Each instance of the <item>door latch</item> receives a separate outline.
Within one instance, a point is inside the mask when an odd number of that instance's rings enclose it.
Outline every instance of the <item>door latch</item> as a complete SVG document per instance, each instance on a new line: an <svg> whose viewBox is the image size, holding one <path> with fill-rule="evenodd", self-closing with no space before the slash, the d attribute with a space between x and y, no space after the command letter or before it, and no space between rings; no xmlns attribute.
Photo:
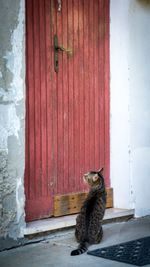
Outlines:
<svg viewBox="0 0 150 267"><path fill-rule="evenodd" d="M56 34L54 36L54 69L56 73L58 73L59 65L58 55L59 51L65 52L69 54L70 55L72 55L72 50L68 48L64 48L63 46L58 45L58 38Z"/></svg>

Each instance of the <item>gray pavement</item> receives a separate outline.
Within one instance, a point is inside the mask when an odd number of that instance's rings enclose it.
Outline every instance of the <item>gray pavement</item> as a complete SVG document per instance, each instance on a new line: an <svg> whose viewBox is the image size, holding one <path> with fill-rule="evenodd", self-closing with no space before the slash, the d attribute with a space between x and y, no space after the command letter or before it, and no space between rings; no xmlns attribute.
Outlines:
<svg viewBox="0 0 150 267"><path fill-rule="evenodd" d="M21 247L7 251L0 252L0 267L47 267L45 266L54 267L59 266L63 267L67 267L69 266L73 267L80 266L92 267L119 266L117 267L134 266L128 264L112 261L100 258L85 254L78 256L70 257L70 251L78 246L74 238L74 230L68 230L62 233L60 232L52 235L47 239L39 243L31 244ZM103 226L104 228L104 236L102 242L98 245L91 246L88 250L92 250L96 248L103 247L143 237L150 236L150 217L148 217L131 220L127 222L107 224ZM148 264L147 267L150 267Z"/></svg>

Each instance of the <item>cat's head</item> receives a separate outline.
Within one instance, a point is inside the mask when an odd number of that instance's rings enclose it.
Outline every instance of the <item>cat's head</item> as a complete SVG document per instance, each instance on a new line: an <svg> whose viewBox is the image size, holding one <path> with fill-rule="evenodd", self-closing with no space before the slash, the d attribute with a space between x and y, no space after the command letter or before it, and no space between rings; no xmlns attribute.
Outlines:
<svg viewBox="0 0 150 267"><path fill-rule="evenodd" d="M86 183L91 187L93 187L99 185L100 185L101 188L104 184L104 179L102 174L103 170L103 168L99 169L101 170L95 171L91 171L85 174L84 174L83 178Z"/></svg>

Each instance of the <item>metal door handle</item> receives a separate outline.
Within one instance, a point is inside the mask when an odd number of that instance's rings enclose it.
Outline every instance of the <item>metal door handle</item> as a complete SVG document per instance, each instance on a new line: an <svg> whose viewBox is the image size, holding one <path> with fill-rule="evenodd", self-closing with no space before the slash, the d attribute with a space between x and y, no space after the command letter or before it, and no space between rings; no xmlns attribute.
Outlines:
<svg viewBox="0 0 150 267"><path fill-rule="evenodd" d="M69 54L70 55L72 55L72 50L68 48L64 48L63 46L58 45L58 38L56 34L54 36L54 68L55 72L58 72L59 67L58 56L58 52L60 51L64 52L63 51Z"/></svg>
<svg viewBox="0 0 150 267"><path fill-rule="evenodd" d="M66 52L67 53L72 54L72 50L68 48L64 48L63 46L59 46L55 49Z"/></svg>

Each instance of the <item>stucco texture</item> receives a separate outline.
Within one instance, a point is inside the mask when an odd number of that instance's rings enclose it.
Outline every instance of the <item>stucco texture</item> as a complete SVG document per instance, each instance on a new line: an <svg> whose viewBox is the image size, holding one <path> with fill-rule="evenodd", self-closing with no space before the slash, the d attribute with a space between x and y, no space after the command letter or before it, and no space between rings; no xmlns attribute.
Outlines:
<svg viewBox="0 0 150 267"><path fill-rule="evenodd" d="M23 183L24 169L24 121L25 117L24 100L24 82L25 78L24 69L24 35L25 31L24 26L25 15L24 6L24 0L1 0L0 3L0 78L0 239L5 239L9 238L14 240L21 236L21 230L25 223L24 216L24 187Z"/></svg>

